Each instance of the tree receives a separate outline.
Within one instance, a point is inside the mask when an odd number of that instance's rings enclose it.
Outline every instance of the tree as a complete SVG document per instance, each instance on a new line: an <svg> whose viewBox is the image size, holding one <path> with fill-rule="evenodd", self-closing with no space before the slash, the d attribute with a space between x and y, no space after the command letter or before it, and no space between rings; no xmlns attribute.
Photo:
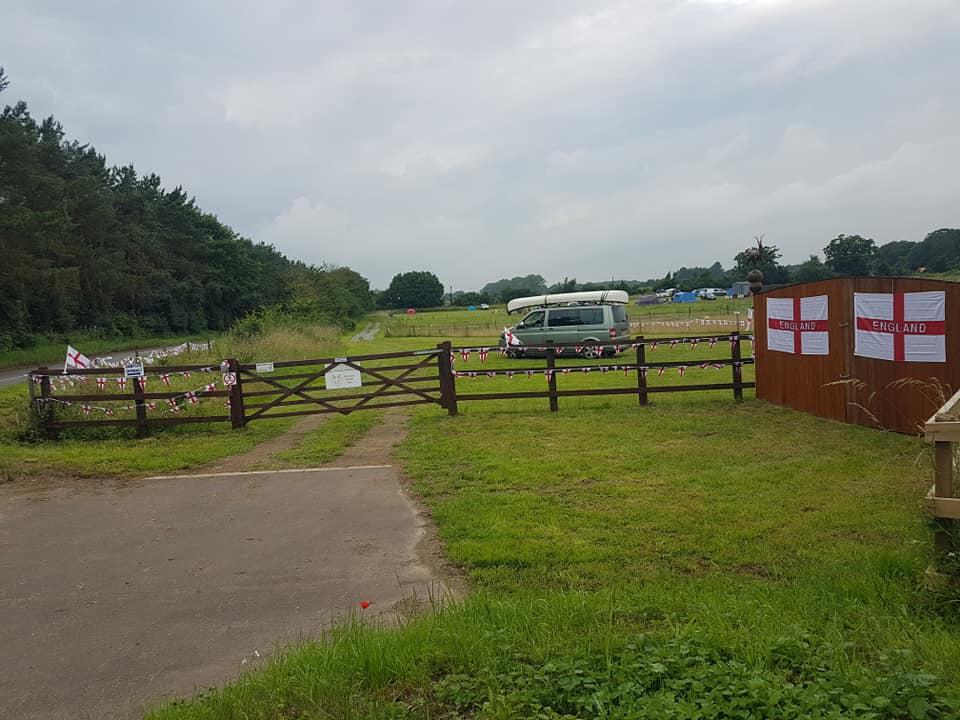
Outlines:
<svg viewBox="0 0 960 720"><path fill-rule="evenodd" d="M907 274L912 271L909 261L909 257L912 250L917 247L917 243L910 241L893 241L877 247L874 257L872 269L872 274L882 276L893 276Z"/></svg>
<svg viewBox="0 0 960 720"><path fill-rule="evenodd" d="M383 295L382 301L385 307L392 308L418 308L437 307L442 304L444 289L442 284L435 274L427 271L412 271L395 275Z"/></svg>
<svg viewBox="0 0 960 720"><path fill-rule="evenodd" d="M857 276L869 275L873 264L873 260L876 253L876 247L873 240L864 238L858 235L846 236L841 233L824 248L825 265L838 275Z"/></svg>
<svg viewBox="0 0 960 720"><path fill-rule="evenodd" d="M763 284L780 284L789 281L787 270L778 262L782 254L776 245L763 245L764 235L754 236L756 247L750 247L739 253L734 257L735 265L734 273L737 280L746 280L749 271L756 269L761 271L764 277Z"/></svg>
<svg viewBox="0 0 960 720"><path fill-rule="evenodd" d="M0 94L9 86L9 80L5 74L4 66L0 66Z"/></svg>
<svg viewBox="0 0 960 720"><path fill-rule="evenodd" d="M833 276L832 270L825 266L817 255L810 255L809 259L797 267L794 273L793 279L797 282L809 282L827 279Z"/></svg>
<svg viewBox="0 0 960 720"><path fill-rule="evenodd" d="M915 270L925 266L927 272L944 272L955 269L960 269L960 229L942 228L928 234L910 254L909 261L910 267Z"/></svg>

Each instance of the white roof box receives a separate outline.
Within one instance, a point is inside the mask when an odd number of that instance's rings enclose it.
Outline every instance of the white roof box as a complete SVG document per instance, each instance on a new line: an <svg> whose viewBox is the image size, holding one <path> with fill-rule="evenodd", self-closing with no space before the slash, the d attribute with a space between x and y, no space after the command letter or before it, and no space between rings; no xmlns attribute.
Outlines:
<svg viewBox="0 0 960 720"><path fill-rule="evenodd" d="M511 313L528 308L576 304L627 304L629 300L628 293L622 290L599 290L595 291L572 292L516 298L507 302L507 312Z"/></svg>

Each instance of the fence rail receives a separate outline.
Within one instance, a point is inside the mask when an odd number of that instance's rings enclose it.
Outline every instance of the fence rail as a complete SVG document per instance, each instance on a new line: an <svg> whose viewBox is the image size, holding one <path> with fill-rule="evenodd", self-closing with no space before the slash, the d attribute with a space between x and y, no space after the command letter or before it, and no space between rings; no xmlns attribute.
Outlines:
<svg viewBox="0 0 960 720"><path fill-rule="evenodd" d="M506 366L498 363L496 369L463 371L453 368L457 358L470 352L503 354L506 348L463 348L444 341L433 349L256 364L229 359L217 365L187 365L148 367L144 378L127 377L124 368L71 369L65 373L43 367L31 372L30 393L38 428L49 438L56 438L61 430L82 427L134 427L140 437L149 434L150 428L193 423L230 422L233 428L241 428L254 421L328 413L346 414L361 410L436 404L455 416L459 403L520 398L548 398L550 411L558 411L560 397L637 395L640 405L648 405L650 394L712 390L731 391L734 399L742 399L744 389L755 385L743 379L742 369L754 359L741 356L741 342L750 337L734 333L715 337L638 338L605 342L549 344L525 350L544 354L542 365L531 359ZM545 375L545 390L461 392L457 381L466 378ZM709 359L649 361L648 353L657 347L705 343L723 348L729 340L729 353ZM696 365L730 370L729 380L715 383L698 382L664 385L647 383L649 373L678 372L681 376ZM621 371L632 380L626 386L561 387L557 381L571 373L605 373ZM209 400L222 401L223 409L209 413ZM614 356L583 364L584 358L609 353Z"/></svg>

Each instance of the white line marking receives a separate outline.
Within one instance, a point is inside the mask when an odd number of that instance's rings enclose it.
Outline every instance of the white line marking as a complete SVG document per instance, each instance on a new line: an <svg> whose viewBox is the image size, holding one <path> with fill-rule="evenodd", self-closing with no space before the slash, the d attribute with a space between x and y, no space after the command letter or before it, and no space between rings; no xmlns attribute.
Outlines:
<svg viewBox="0 0 960 720"><path fill-rule="evenodd" d="M387 469L393 467L392 465L366 465L362 466L328 467L268 470L207 473L188 475L172 475L154 476L143 478L145 480L163 480L197 478L208 478L234 476L301 473L381 469Z"/></svg>

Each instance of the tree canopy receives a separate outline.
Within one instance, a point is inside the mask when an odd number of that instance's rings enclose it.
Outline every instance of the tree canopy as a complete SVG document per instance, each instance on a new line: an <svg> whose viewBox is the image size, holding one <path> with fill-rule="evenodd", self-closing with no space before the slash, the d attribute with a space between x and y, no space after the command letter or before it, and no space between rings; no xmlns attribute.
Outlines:
<svg viewBox="0 0 960 720"><path fill-rule="evenodd" d="M396 309L403 308L422 308L437 307L443 304L443 285L434 273L426 271L411 271L395 275L387 289L383 293L380 301L383 307Z"/></svg>
<svg viewBox="0 0 960 720"><path fill-rule="evenodd" d="M181 186L167 191L156 174L140 174L131 166L113 167L91 146L67 140L60 124L51 117L37 123L22 100L0 113L0 254L0 350L30 345L37 336L86 331L112 335L184 333L228 328L237 318L266 305L291 304L336 319L367 311L372 305L367 281L347 268L312 268L289 260L272 247L241 237L212 214L203 211ZM0 68L0 90L8 84Z"/></svg>

